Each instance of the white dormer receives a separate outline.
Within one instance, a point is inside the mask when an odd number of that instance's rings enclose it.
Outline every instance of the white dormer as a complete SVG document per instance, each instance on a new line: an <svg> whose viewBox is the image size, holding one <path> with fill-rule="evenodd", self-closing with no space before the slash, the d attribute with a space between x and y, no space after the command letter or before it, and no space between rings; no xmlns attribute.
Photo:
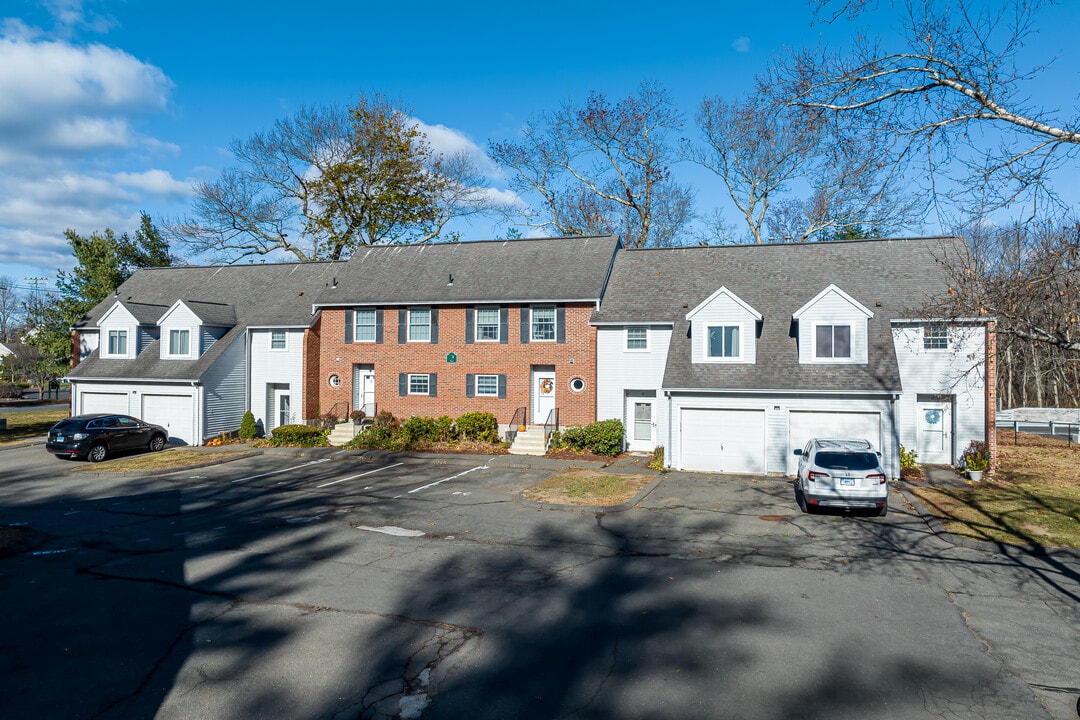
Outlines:
<svg viewBox="0 0 1080 720"><path fill-rule="evenodd" d="M868 364L868 322L874 313L834 284L831 284L793 314L793 318L798 324L799 363L808 364Z"/></svg>
<svg viewBox="0 0 1080 720"><path fill-rule="evenodd" d="M757 323L763 319L761 314L725 287L722 287L686 315L686 320L691 323L692 352L691 362L696 363L742 363L753 364L756 360L756 349Z"/></svg>
<svg viewBox="0 0 1080 720"><path fill-rule="evenodd" d="M108 310L104 313L99 321L100 345L100 357L112 359L132 359L136 357L136 332L139 322L128 308L118 301Z"/></svg>
<svg viewBox="0 0 1080 720"><path fill-rule="evenodd" d="M160 327L160 358L165 359L197 359L214 342L225 334L235 323L235 316L230 305L226 305L178 300L157 320Z"/></svg>

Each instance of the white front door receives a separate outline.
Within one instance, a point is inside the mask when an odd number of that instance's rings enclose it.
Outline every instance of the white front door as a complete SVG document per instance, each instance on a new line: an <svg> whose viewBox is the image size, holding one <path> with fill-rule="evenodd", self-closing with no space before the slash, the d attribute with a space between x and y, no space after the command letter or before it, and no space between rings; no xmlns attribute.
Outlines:
<svg viewBox="0 0 1080 720"><path fill-rule="evenodd" d="M532 368L532 424L545 424L550 413L556 406L556 376L554 367L549 366Z"/></svg>
<svg viewBox="0 0 1080 720"><path fill-rule="evenodd" d="M287 389L276 389L274 392L274 406L275 410L273 427L278 427L284 425L292 424L291 401L290 391Z"/></svg>
<svg viewBox="0 0 1080 720"><path fill-rule="evenodd" d="M627 397L626 402L626 410L627 426L626 430L627 442L627 449L631 451L650 452L655 449L655 440L654 436L655 426L653 415L653 398Z"/></svg>
<svg viewBox="0 0 1080 720"><path fill-rule="evenodd" d="M353 380L353 408L364 411L368 418L375 416L375 378L373 365L354 365Z"/></svg>
<svg viewBox="0 0 1080 720"><path fill-rule="evenodd" d="M951 434L951 415L949 403L921 403L917 405L918 445L918 460L923 463L942 464L948 464L952 462L952 457L950 440Z"/></svg>

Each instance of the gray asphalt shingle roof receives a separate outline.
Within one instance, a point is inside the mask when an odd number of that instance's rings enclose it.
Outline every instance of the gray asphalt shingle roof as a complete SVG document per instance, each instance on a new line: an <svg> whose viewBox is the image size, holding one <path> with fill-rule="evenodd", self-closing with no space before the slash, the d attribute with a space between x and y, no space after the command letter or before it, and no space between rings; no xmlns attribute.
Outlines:
<svg viewBox="0 0 1080 720"><path fill-rule="evenodd" d="M457 303L595 300L601 296L619 239L612 236L528 239L376 247L359 250L348 261L333 268L337 284L320 292L315 304L322 306L362 305L451 304Z"/></svg>
<svg viewBox="0 0 1080 720"><path fill-rule="evenodd" d="M601 307L592 315L592 323L670 323L673 327L663 384L668 389L847 391L880 392L902 389L889 320L920 316L919 310L930 296L946 289L943 269L939 261L948 245L955 251L963 241L954 237L819 243L632 250L619 253ZM833 283L875 313L869 321L869 365L800 364L793 313ZM757 340L756 364L691 364L691 342L686 314L723 285L763 315Z"/></svg>

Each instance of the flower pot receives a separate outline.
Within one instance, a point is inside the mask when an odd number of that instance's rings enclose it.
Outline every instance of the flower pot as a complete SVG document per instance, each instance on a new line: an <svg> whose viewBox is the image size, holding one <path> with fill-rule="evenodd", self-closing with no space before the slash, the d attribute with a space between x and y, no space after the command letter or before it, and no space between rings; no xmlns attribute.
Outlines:
<svg viewBox="0 0 1080 720"><path fill-rule="evenodd" d="M980 482L984 471L980 470L971 470L967 470L969 478L972 482Z"/></svg>

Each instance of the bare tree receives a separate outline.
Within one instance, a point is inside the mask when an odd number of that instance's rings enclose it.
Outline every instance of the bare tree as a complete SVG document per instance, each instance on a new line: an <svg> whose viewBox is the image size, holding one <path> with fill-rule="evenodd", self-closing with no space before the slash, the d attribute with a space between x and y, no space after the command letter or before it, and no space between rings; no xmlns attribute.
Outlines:
<svg viewBox="0 0 1080 720"><path fill-rule="evenodd" d="M391 242L424 242L440 238L449 219L490 210L480 174L465 153L446 157L432 150L419 126L400 105L378 95L369 98L362 95L355 107L304 107L293 115L275 122L272 129L232 143L231 150L239 165L224 171L216 181L197 184L192 217L169 226L170 234L187 243L195 253L207 253L215 259L231 262L247 257L285 251L302 261L346 259L356 247Z"/></svg>
<svg viewBox="0 0 1080 720"><path fill-rule="evenodd" d="M582 107L569 103L528 123L519 141L490 143L490 154L500 165L514 171L509 185L525 198L539 200L540 209L526 216L526 224L568 235L621 234L628 247L662 247L678 243L692 215L692 190L673 181L670 166L678 160L673 136L682 126L682 119L668 92L657 84L642 83L636 92L613 104L603 94L591 93Z"/></svg>
<svg viewBox="0 0 1080 720"><path fill-rule="evenodd" d="M923 156L931 181L938 172L955 170L953 179L983 194L992 193L998 206L1023 198L1055 197L1049 181L1051 172L1074 158L1080 145L1080 117L1075 110L1066 116L1030 103L1031 82L1048 69L1046 65L1018 66L1020 51L1035 29L1035 17L1051 0L1013 0L997 4L966 0L909 0L903 3L903 46L890 48L868 38L860 38L850 50L840 53L805 51L794 56L785 79L795 101L805 107L851 114L878 113L881 126L892 130L905 142L905 153ZM830 22L843 15L857 19L869 3L864 0L817 0L819 16Z"/></svg>
<svg viewBox="0 0 1080 720"><path fill-rule="evenodd" d="M20 303L15 280L6 276L0 276L0 342L7 342L14 339L13 333L20 317Z"/></svg>

